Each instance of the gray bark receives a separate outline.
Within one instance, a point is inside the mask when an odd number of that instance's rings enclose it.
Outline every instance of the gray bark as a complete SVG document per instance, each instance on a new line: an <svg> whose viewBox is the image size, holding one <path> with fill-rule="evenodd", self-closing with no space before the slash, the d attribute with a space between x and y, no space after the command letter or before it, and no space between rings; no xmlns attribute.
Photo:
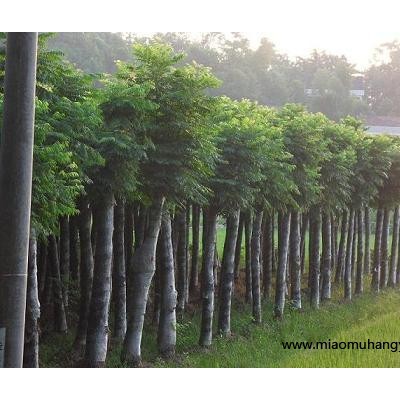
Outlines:
<svg viewBox="0 0 400 400"><path fill-rule="evenodd" d="M134 225L134 208L131 203L127 202L125 206L125 217L124 236L125 258L125 268L127 272L131 264L131 261L133 253L133 247L134 239L133 235Z"/></svg>
<svg viewBox="0 0 400 400"><path fill-rule="evenodd" d="M170 358L175 354L176 338L176 315L177 293L175 288L174 262L173 257L172 236L171 221L169 213L167 211L163 216L159 240L161 244L160 249L161 253L160 262L160 278L161 288L160 311L160 316L158 328L158 347L160 355L164 358Z"/></svg>
<svg viewBox="0 0 400 400"><path fill-rule="evenodd" d="M355 212L352 207L349 214L349 221L347 241L346 252L346 258L344 278L344 297L350 301L352 297L352 271L353 263L352 265L353 243L354 228Z"/></svg>
<svg viewBox="0 0 400 400"><path fill-rule="evenodd" d="M94 261L93 282L88 321L85 360L86 365L90 367L103 367L105 363L107 352L109 325L109 311L111 291L111 278L112 262L113 244L112 246L114 207L114 195L110 192L104 191L98 200L94 217L96 221L95 225L97 230L96 237L96 251Z"/></svg>
<svg viewBox="0 0 400 400"><path fill-rule="evenodd" d="M399 233L399 206L396 206L394 211L393 220L393 230L391 248L390 268L389 275L389 286L394 288L396 284L397 266L398 255Z"/></svg>
<svg viewBox="0 0 400 400"><path fill-rule="evenodd" d="M390 210L385 207L384 212L382 229L381 250L381 267L380 288L382 289L387 287L389 271L389 264L388 243L390 214Z"/></svg>
<svg viewBox="0 0 400 400"><path fill-rule="evenodd" d="M304 274L305 270L305 266L306 246L306 236L308 228L309 222L309 216L305 213L302 214L301 233L300 245L301 255L301 273Z"/></svg>
<svg viewBox="0 0 400 400"><path fill-rule="evenodd" d="M193 203L192 210L192 249L191 268L190 277L189 292L192 293L198 289L199 283L199 257L200 223L200 212L201 210L199 205Z"/></svg>
<svg viewBox="0 0 400 400"><path fill-rule="evenodd" d="M92 249L91 234L92 214L89 202L87 198L81 198L78 204L80 213L78 222L79 226L80 250L80 287L79 316L78 323L74 345L73 344L74 350L79 356L83 356L85 351L86 340L88 320L92 287L93 277L94 262Z"/></svg>
<svg viewBox="0 0 400 400"><path fill-rule="evenodd" d="M362 294L364 287L364 281L363 283L364 275L364 238L365 234L364 230L365 226L364 217L364 211L362 208L358 210L358 217L357 222L358 232L357 239L358 237L357 252L357 272L356 277L355 294Z"/></svg>
<svg viewBox="0 0 400 400"><path fill-rule="evenodd" d="M240 275L240 268L241 254L243 237L244 223L244 216L242 212L240 212L238 231L238 234L236 242L235 255L235 262L234 279L236 283L239 279Z"/></svg>
<svg viewBox="0 0 400 400"><path fill-rule="evenodd" d="M310 283L310 303L313 308L319 308L320 296L320 247L321 225L321 214L320 210L318 206L313 206L310 210L310 234L309 245Z"/></svg>
<svg viewBox="0 0 400 400"><path fill-rule="evenodd" d="M186 285L187 259L186 250L187 252L186 221L186 210L182 209L177 212L176 217L176 227L178 232L177 249L177 257L176 261L177 271L177 290L178 294L177 305L177 312L180 317L183 313L185 308L185 302L186 298L185 293Z"/></svg>
<svg viewBox="0 0 400 400"><path fill-rule="evenodd" d="M376 228L375 232L374 255L373 268L372 275L372 279L371 284L372 288L375 292L379 292L380 284L381 259L381 243L382 239L383 217L383 208L378 208L376 216Z"/></svg>
<svg viewBox="0 0 400 400"><path fill-rule="evenodd" d="M331 282L332 260L332 227L331 216L329 212L324 212L322 218L322 263L321 286L321 300L327 300L331 299Z"/></svg>
<svg viewBox="0 0 400 400"><path fill-rule="evenodd" d="M296 211L291 212L290 231L290 243L289 260L291 271L291 290L290 295L292 306L297 309L301 309L302 306L301 301L301 244L300 221L300 214Z"/></svg>
<svg viewBox="0 0 400 400"><path fill-rule="evenodd" d="M261 238L261 231L263 211L256 210L254 214L253 227L252 231L251 244L251 266L252 288L252 310L253 322L257 324L261 323L262 316L261 313L261 273L260 260Z"/></svg>
<svg viewBox="0 0 400 400"><path fill-rule="evenodd" d="M245 276L246 292L245 296L246 302L251 303L252 301L252 288L251 265L251 248L252 226L252 214L249 210L245 215L244 220L245 245Z"/></svg>
<svg viewBox="0 0 400 400"><path fill-rule="evenodd" d="M156 247L161 224L161 218L164 201L164 197L160 197L153 198L153 202L148 211L149 217L148 223L142 243L136 250L132 258L132 264L130 270L131 277L129 280L130 284L128 288L128 307L127 311L128 317L127 333L125 337L121 358L126 361L134 365L141 365L141 341L145 314L150 286L155 270L155 265Z"/></svg>
<svg viewBox="0 0 400 400"><path fill-rule="evenodd" d="M4 367L22 367L23 361L24 334L29 240L32 179L33 137L37 42L37 33L8 33L6 54L3 121L1 136L0 159L0 308L0 327L5 329Z"/></svg>
<svg viewBox="0 0 400 400"><path fill-rule="evenodd" d="M205 211L204 209L203 217L205 220L203 235L203 254L202 277L202 312L199 345L205 347L209 347L212 342L212 327L214 307L214 271L213 273L216 233L217 211L210 205Z"/></svg>
<svg viewBox="0 0 400 400"><path fill-rule="evenodd" d="M365 249L364 270L364 274L368 275L371 271L370 270L371 261L370 242L370 211L369 207L365 207Z"/></svg>
<svg viewBox="0 0 400 400"><path fill-rule="evenodd" d="M230 335L231 331L230 321L231 315L231 305L233 285L234 278L235 258L236 240L237 242L239 219L239 211L237 210L229 214L226 221L226 232L221 269L221 279L219 301L218 332L225 336Z"/></svg>
<svg viewBox="0 0 400 400"><path fill-rule="evenodd" d="M121 340L125 337L126 329L126 273L124 233L125 219L125 201L121 198L117 198L114 210L114 221L113 244L113 261L112 284L112 291L114 302L114 323L113 336L117 339Z"/></svg>
<svg viewBox="0 0 400 400"><path fill-rule="evenodd" d="M266 220L265 225L265 230L263 238L263 295L265 299L269 299L271 297L272 283L272 267L274 254L273 243L273 217L274 219L273 212L265 216Z"/></svg>
<svg viewBox="0 0 400 400"><path fill-rule="evenodd" d="M286 287L286 273L288 253L289 248L290 226L290 221L291 217L290 213L284 213L281 218L280 231L279 252L277 273L276 274L276 280L275 303L274 314L276 318L282 318L284 310L285 303Z"/></svg>
<svg viewBox="0 0 400 400"><path fill-rule="evenodd" d="M349 220L348 211L345 209L342 214L341 223L341 232L338 253L338 262L337 267L335 273L335 283L340 283L343 279L343 275L345 270L346 258L346 248L348 229Z"/></svg>
<svg viewBox="0 0 400 400"><path fill-rule="evenodd" d="M31 229L31 233L29 241L28 272L27 297L26 307L25 324L24 352L23 361L24 368L39 368L39 331L38 320L40 317L40 306L38 294L37 265L37 247L36 234L34 229Z"/></svg>
<svg viewBox="0 0 400 400"><path fill-rule="evenodd" d="M69 223L68 216L64 216L60 218L60 237L59 241L60 265L61 280L62 284L62 289L64 305L67 309L68 305L68 295L70 275L70 240Z"/></svg>

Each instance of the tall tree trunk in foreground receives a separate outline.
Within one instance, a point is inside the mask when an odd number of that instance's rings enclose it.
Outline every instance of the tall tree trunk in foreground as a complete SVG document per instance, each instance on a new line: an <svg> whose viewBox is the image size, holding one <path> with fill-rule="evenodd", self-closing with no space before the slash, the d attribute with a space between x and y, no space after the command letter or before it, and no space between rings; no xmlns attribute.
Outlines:
<svg viewBox="0 0 400 400"><path fill-rule="evenodd" d="M91 236L92 212L87 197L84 197L79 200L78 205L80 213L78 223L79 223L80 253L80 289L79 312L78 326L77 327L76 335L73 347L75 352L82 357L84 354L85 349L91 294L92 290L94 263L92 248Z"/></svg>
<svg viewBox="0 0 400 400"><path fill-rule="evenodd" d="M177 254L176 264L177 268L177 290L178 294L177 305L176 310L179 316L182 316L185 308L185 293L186 283L187 261L186 252L187 248L186 235L186 210L182 209L177 212L176 219L176 227L178 231Z"/></svg>
<svg viewBox="0 0 400 400"><path fill-rule="evenodd" d="M207 347L211 345L212 339L212 326L214 306L214 275L213 271L216 234L217 213L215 208L208 206L203 215L205 219L205 229L203 233L204 237L202 275L202 283L201 287L202 291L202 312L200 337L199 342L200 346Z"/></svg>
<svg viewBox="0 0 400 400"><path fill-rule="evenodd" d="M149 209L149 219L142 244L138 247L133 256L132 261L132 265L130 269L131 279L129 279L130 285L128 289L128 320L127 333L125 337L123 350L121 356L122 360L126 360L134 365L140 365L141 361L141 342L144 320L150 285L155 271L155 266L156 246L160 229L164 197L155 197Z"/></svg>
<svg viewBox="0 0 400 400"><path fill-rule="evenodd" d="M382 228L383 228L383 208L378 208L376 216L376 228L375 233L374 254L373 267L371 284L372 288L375 292L379 292L380 284L381 257Z"/></svg>
<svg viewBox="0 0 400 400"><path fill-rule="evenodd" d="M358 216L356 211L355 210L354 215L353 232L352 251L351 267L352 273L352 280L354 280L355 282L356 276L356 267L357 247L357 236Z"/></svg>
<svg viewBox="0 0 400 400"><path fill-rule="evenodd" d="M336 271L337 266L338 234L338 220L336 215L333 212L330 214L331 218L331 278L332 280L332 275L334 271Z"/></svg>
<svg viewBox="0 0 400 400"><path fill-rule="evenodd" d="M305 213L302 214L301 231L300 247L301 255L301 273L304 274L305 270L305 266L306 246L306 236L309 224L309 216Z"/></svg>
<svg viewBox="0 0 400 400"><path fill-rule="evenodd" d="M365 253L364 262L364 274L368 275L370 272L371 259L370 244L370 211L369 207L365 207L365 215L364 213L365 219L365 250L364 255Z"/></svg>
<svg viewBox="0 0 400 400"><path fill-rule="evenodd" d="M64 302L63 303L62 286L58 253L58 248L56 239L54 235L50 235L49 240L49 260L51 264L52 278L52 284L54 304L54 330L57 332L63 333L67 332L67 323Z"/></svg>
<svg viewBox="0 0 400 400"><path fill-rule="evenodd" d="M134 226L134 208L132 204L126 201L125 208L125 213L124 236L125 258L125 265L126 275L129 268L131 261L133 253L133 246L134 238L133 234Z"/></svg>
<svg viewBox="0 0 400 400"><path fill-rule="evenodd" d="M364 211L362 208L358 210L357 228L358 230L357 260L357 269L355 289L355 294L362 294L364 286L363 282L364 274L364 230L365 226L364 217Z"/></svg>
<svg viewBox="0 0 400 400"><path fill-rule="evenodd" d="M244 216L243 212L240 212L238 229L238 233L236 242L235 255L235 259L234 278L235 282L239 281L240 273L240 268L241 254L243 237L244 223Z"/></svg>
<svg viewBox="0 0 400 400"><path fill-rule="evenodd" d="M347 241L346 252L346 258L344 278L344 297L350 301L352 297L352 267L353 267L352 263L353 243L354 228L355 212L351 207L349 215L349 221Z"/></svg>
<svg viewBox="0 0 400 400"><path fill-rule="evenodd" d="M165 358L170 358L175 354L176 338L176 313L177 293L175 289L175 279L172 240L171 220L168 211L163 215L159 241L160 239L160 280L161 286L160 315L158 329L158 347L160 355Z"/></svg>
<svg viewBox="0 0 400 400"><path fill-rule="evenodd" d="M291 227L290 232L290 242L289 261L291 269L291 289L290 296L293 307L297 309L301 309L301 255L301 250L300 215L296 210L291 213L291 219L290 223Z"/></svg>
<svg viewBox="0 0 400 400"><path fill-rule="evenodd" d="M342 214L341 223L341 232L338 253L338 262L335 274L335 283L337 284L342 281L345 268L346 260L346 246L348 229L349 219L348 215L348 211L345 209Z"/></svg>
<svg viewBox="0 0 400 400"><path fill-rule="evenodd" d="M252 288L251 265L251 248L252 226L252 215L251 211L247 211L245 215L244 223L245 239L245 275L246 293L245 298L248 303L252 302Z"/></svg>
<svg viewBox="0 0 400 400"><path fill-rule="evenodd" d="M25 338L24 345L23 366L26 368L39 368L39 333L38 320L40 317L40 305L38 295L37 264L37 244L35 231L32 227L29 242L28 271L27 298L25 322Z"/></svg>
<svg viewBox="0 0 400 400"><path fill-rule="evenodd" d="M70 242L69 221L67 216L60 217L60 238L59 242L60 264L60 271L61 275L62 289L64 305L67 309L68 305L68 295L70 275Z"/></svg>
<svg viewBox="0 0 400 400"><path fill-rule="evenodd" d="M252 310L253 322L257 323L257 324L261 323L261 284L260 275L261 271L260 264L261 235L261 231L263 211L256 210L254 214L253 227L252 231L251 244L251 266L252 288Z"/></svg>
<svg viewBox="0 0 400 400"><path fill-rule="evenodd" d="M393 228L391 248L390 266L389 275L389 283L388 281L390 287L394 287L396 285L397 265L398 254L399 234L399 206L396 206L394 211L393 220Z"/></svg>
<svg viewBox="0 0 400 400"><path fill-rule="evenodd" d="M324 212L322 218L322 264L321 287L321 300L329 300L331 297L331 287L332 247L332 227L331 216L329 212Z"/></svg>
<svg viewBox="0 0 400 400"><path fill-rule="evenodd" d="M79 235L79 231L78 224L79 216L71 216L69 221L69 225L70 239L69 238L70 246L70 269L71 279L75 282L79 282L79 266L80 258Z"/></svg>
<svg viewBox="0 0 400 400"><path fill-rule="evenodd" d="M5 335L4 358L3 363L0 367L22 367L23 361L24 333L25 318L28 257L31 200L34 109L36 71L37 33L7 33L7 42L4 93L4 104L0 154L0 334Z"/></svg>
<svg viewBox="0 0 400 400"><path fill-rule="evenodd" d="M118 339L123 340L126 332L126 274L125 251L124 237L125 215L125 201L121 198L117 198L114 210L114 221L113 244L113 261L112 284L112 293L114 301L114 323L113 336Z"/></svg>
<svg viewBox="0 0 400 400"><path fill-rule="evenodd" d="M224 246L221 270L221 278L219 302L218 331L221 335L228 336L231 332L230 325L232 292L233 286L235 262L235 253L239 221L239 211L237 210L230 213L227 218L226 225L226 234Z"/></svg>
<svg viewBox="0 0 400 400"><path fill-rule="evenodd" d="M283 213L280 219L281 221L279 228L280 228L279 253L277 270L276 277L275 306L274 310L274 314L276 318L282 318L284 310L285 303L286 287L286 273L288 253L289 248L290 226L290 213L286 212L288 213Z"/></svg>
<svg viewBox="0 0 400 400"><path fill-rule="evenodd" d="M112 192L104 191L98 201L94 217L96 220L96 250L94 262L93 282L88 321L85 360L88 367L102 367L105 363L107 352L109 325L109 311L111 291L111 280L112 260L113 246L112 242L113 230L114 208L114 197Z"/></svg>
<svg viewBox="0 0 400 400"><path fill-rule="evenodd" d="M388 208L384 208L384 212L382 229L381 250L381 268L380 287L381 289L387 287L389 271L388 242L389 231L390 211Z"/></svg>
<svg viewBox="0 0 400 400"><path fill-rule="evenodd" d="M309 248L310 280L310 303L313 308L319 308L320 294L320 287L319 283L320 279L320 244L321 222L321 214L319 206L313 206L310 210L310 231Z"/></svg>
<svg viewBox="0 0 400 400"><path fill-rule="evenodd" d="M192 293L198 289L199 283L199 254L200 232L200 206L197 204L193 204L192 209L192 251L191 268L190 277L189 292Z"/></svg>
<svg viewBox="0 0 400 400"><path fill-rule="evenodd" d="M273 213L264 215L266 220L265 225L265 230L263 238L263 297L268 300L271 296L272 284L272 266L274 254L273 253L274 249L273 248Z"/></svg>

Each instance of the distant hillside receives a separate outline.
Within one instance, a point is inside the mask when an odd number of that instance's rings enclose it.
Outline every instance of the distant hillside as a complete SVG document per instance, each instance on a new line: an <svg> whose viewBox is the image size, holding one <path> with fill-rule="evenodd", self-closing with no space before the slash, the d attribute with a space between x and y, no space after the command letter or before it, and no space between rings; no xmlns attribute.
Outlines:
<svg viewBox="0 0 400 400"><path fill-rule="evenodd" d="M127 61L132 57L128 43L118 33L100 32L69 32L67 33L58 33L49 40L48 44L51 49L61 50L65 55L67 59L73 63L79 68L87 72L93 73L104 72L111 73L115 71L115 60L120 60Z"/></svg>

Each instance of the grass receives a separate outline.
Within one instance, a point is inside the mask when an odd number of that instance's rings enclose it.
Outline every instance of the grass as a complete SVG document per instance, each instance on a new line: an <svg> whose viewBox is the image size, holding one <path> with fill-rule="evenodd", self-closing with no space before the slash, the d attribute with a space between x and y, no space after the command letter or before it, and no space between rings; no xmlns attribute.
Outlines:
<svg viewBox="0 0 400 400"><path fill-rule="evenodd" d="M175 359L167 362L157 358L155 327L148 325L143 338L143 358L146 362L144 366L169 367L400 367L400 353L387 350L288 350L282 348L281 341L367 341L368 339L376 341L400 341L400 290L389 289L378 295L367 293L350 303L337 299L325 304L318 310L312 310L306 306L302 312L287 309L284 320L280 321L272 319L272 306L267 304L263 308L263 324L257 327L252 323L248 306L235 302L232 318L232 330L234 334L231 338L216 337L210 350L204 350L198 347L197 343L199 332L199 312L195 312L177 325L177 355ZM72 345L72 336L51 335L43 340L41 347L41 366L48 367L70 366L74 365L70 355L70 349ZM120 346L111 343L106 367L125 367L119 360Z"/></svg>

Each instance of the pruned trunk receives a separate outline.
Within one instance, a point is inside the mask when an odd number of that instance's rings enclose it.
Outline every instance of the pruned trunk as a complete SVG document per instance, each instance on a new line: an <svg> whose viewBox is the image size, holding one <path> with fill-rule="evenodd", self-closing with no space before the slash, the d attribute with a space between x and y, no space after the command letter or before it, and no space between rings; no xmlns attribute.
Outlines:
<svg viewBox="0 0 400 400"><path fill-rule="evenodd" d="M135 365L140 365L141 361L141 342L144 320L148 298L149 290L155 270L155 266L156 246L159 234L161 223L161 217L165 198L160 196L155 198L148 211L149 215L147 226L142 244L137 248L132 258L132 265L129 271L131 275L130 284L128 291L128 318L127 333L125 337L121 358Z"/></svg>
<svg viewBox="0 0 400 400"><path fill-rule="evenodd" d="M355 289L355 294L362 294L364 287L364 281L363 283L364 275L364 232L365 225L364 218L364 211L361 207L358 211L357 230L358 229L357 260L357 269Z"/></svg>
<svg viewBox="0 0 400 400"><path fill-rule="evenodd" d="M199 285L199 254L200 232L200 215L201 209L198 204L193 204L192 209L192 249L191 268L190 277L189 292L194 293L198 289Z"/></svg>
<svg viewBox="0 0 400 400"><path fill-rule="evenodd" d="M342 213L341 224L341 232L338 253L338 262L335 274L335 283L338 284L343 280L343 276L345 268L346 260L346 248L348 229L349 219L348 212L345 208Z"/></svg>
<svg viewBox="0 0 400 400"><path fill-rule="evenodd" d="M73 346L74 350L80 357L84 356L86 341L87 329L93 278L94 261L92 251L91 232L92 214L89 202L87 198L81 198L78 204L80 213L78 222L79 224L80 251L80 289L79 312L79 317L75 340Z"/></svg>
<svg viewBox="0 0 400 400"><path fill-rule="evenodd" d="M379 292L380 284L381 259L381 245L382 239L383 217L384 212L382 208L378 208L376 216L376 228L375 232L374 255L373 268L372 275L372 279L371 284L372 288L375 292Z"/></svg>
<svg viewBox="0 0 400 400"><path fill-rule="evenodd" d="M54 235L50 235L49 240L49 260L51 264L52 278L52 288L54 304L54 329L56 332L65 333L67 332L67 323L65 310L62 291L62 286L58 253L58 248L56 239Z"/></svg>
<svg viewBox="0 0 400 400"><path fill-rule="evenodd" d="M62 284L62 289L64 305L67 309L68 305L68 297L70 274L70 242L69 221L67 216L63 216L60 220L60 237L59 241L60 265L61 280Z"/></svg>
<svg viewBox="0 0 400 400"><path fill-rule="evenodd" d="M221 269L221 279L219 301L218 331L221 335L228 336L231 332L230 322L231 312L231 306L233 283L234 278L235 258L236 240L237 242L239 219L239 211L236 210L230 213L227 218L226 225L226 232Z"/></svg>
<svg viewBox="0 0 400 400"><path fill-rule="evenodd" d="M274 254L273 243L273 217L274 219L273 212L265 215L265 231L263 237L263 297L266 299L270 299L271 295L272 285L272 267Z"/></svg>
<svg viewBox="0 0 400 400"><path fill-rule="evenodd" d="M352 296L352 269L353 265L352 263L353 245L354 225L355 215L355 211L351 207L349 215L349 221L347 241L346 252L346 258L344 278L344 298L350 300L351 300Z"/></svg>
<svg viewBox="0 0 400 400"><path fill-rule="evenodd" d="M246 288L245 299L247 303L252 303L252 288L251 265L251 248L252 226L252 214L249 210L245 215L244 219L245 243L245 280Z"/></svg>
<svg viewBox="0 0 400 400"><path fill-rule="evenodd" d="M288 212L282 214L281 218L281 222L279 227L280 231L279 249L278 266L276 276L276 281L275 302L274 313L275 317L279 319L283 317L284 308L285 304L286 288L286 272L288 255L290 234L290 224L291 214Z"/></svg>
<svg viewBox="0 0 400 400"><path fill-rule="evenodd" d="M391 248L390 268L389 275L389 287L395 287L396 283L397 267L398 254L399 234L399 219L400 215L399 210L399 206L396 206L394 211L393 220L393 228Z"/></svg>
<svg viewBox="0 0 400 400"><path fill-rule="evenodd" d="M382 229L381 250L381 269L380 288L382 289L387 287L389 272L389 264L388 243L389 231L390 211L388 208L384 208L384 212Z"/></svg>
<svg viewBox="0 0 400 400"><path fill-rule="evenodd" d="M112 192L104 191L98 201L94 215L95 225L97 230L96 237L96 250L94 261L93 282L88 321L85 360L87 366L92 367L104 367L106 358L108 344L109 324L109 311L111 291L111 278L113 246L112 240L113 234L114 206L114 197Z"/></svg>
<svg viewBox="0 0 400 400"><path fill-rule="evenodd" d="M175 279L172 240L171 220L168 211L163 215L160 234L159 238L160 242L160 287L160 314L158 328L158 347L160 355L164 358L170 358L175 354L176 338L176 315L177 293L175 289Z"/></svg>
<svg viewBox="0 0 400 400"><path fill-rule="evenodd" d="M310 275L310 303L313 308L319 308L320 296L320 247L321 225L321 214L319 206L313 206L310 210L310 227L309 250L309 263L310 267L309 271Z"/></svg>
<svg viewBox="0 0 400 400"><path fill-rule="evenodd" d="M259 210L256 210L254 216L252 231L251 244L251 266L252 288L252 310L253 322L257 324L261 323L262 316L261 313L261 273L260 260L261 238L261 231L263 211Z"/></svg>
<svg viewBox="0 0 400 400"><path fill-rule="evenodd" d="M291 271L290 278L291 276L290 297L292 306L297 309L301 309L302 306L301 301L301 243L300 220L301 218L299 212L294 211L291 213L290 230L290 243L289 260Z"/></svg>
<svg viewBox="0 0 400 400"><path fill-rule="evenodd" d="M324 212L322 218L322 263L321 286L321 299L322 301L331 299L331 282L332 260L332 227L331 214L328 212Z"/></svg>
<svg viewBox="0 0 400 400"><path fill-rule="evenodd" d="M114 324L113 335L116 339L121 340L125 337L126 329L126 274L125 251L124 235L125 215L125 201L121 198L117 198L114 210L114 221L113 244L113 262L112 285L112 291L114 303Z"/></svg>
<svg viewBox="0 0 400 400"><path fill-rule="evenodd" d="M38 294L37 265L37 244L35 231L32 227L29 242L28 265L27 297L26 307L25 322L24 348L23 361L24 368L39 368L39 331L38 320L40 317L40 306Z"/></svg>
<svg viewBox="0 0 400 400"><path fill-rule="evenodd" d="M212 326L214 306L214 272L213 272L216 235L217 212L215 208L211 206L204 210L203 217L205 220L203 232L203 254L202 277L202 283L201 287L202 293L202 311L200 337L199 342L200 346L207 347L211 345L212 341Z"/></svg>

